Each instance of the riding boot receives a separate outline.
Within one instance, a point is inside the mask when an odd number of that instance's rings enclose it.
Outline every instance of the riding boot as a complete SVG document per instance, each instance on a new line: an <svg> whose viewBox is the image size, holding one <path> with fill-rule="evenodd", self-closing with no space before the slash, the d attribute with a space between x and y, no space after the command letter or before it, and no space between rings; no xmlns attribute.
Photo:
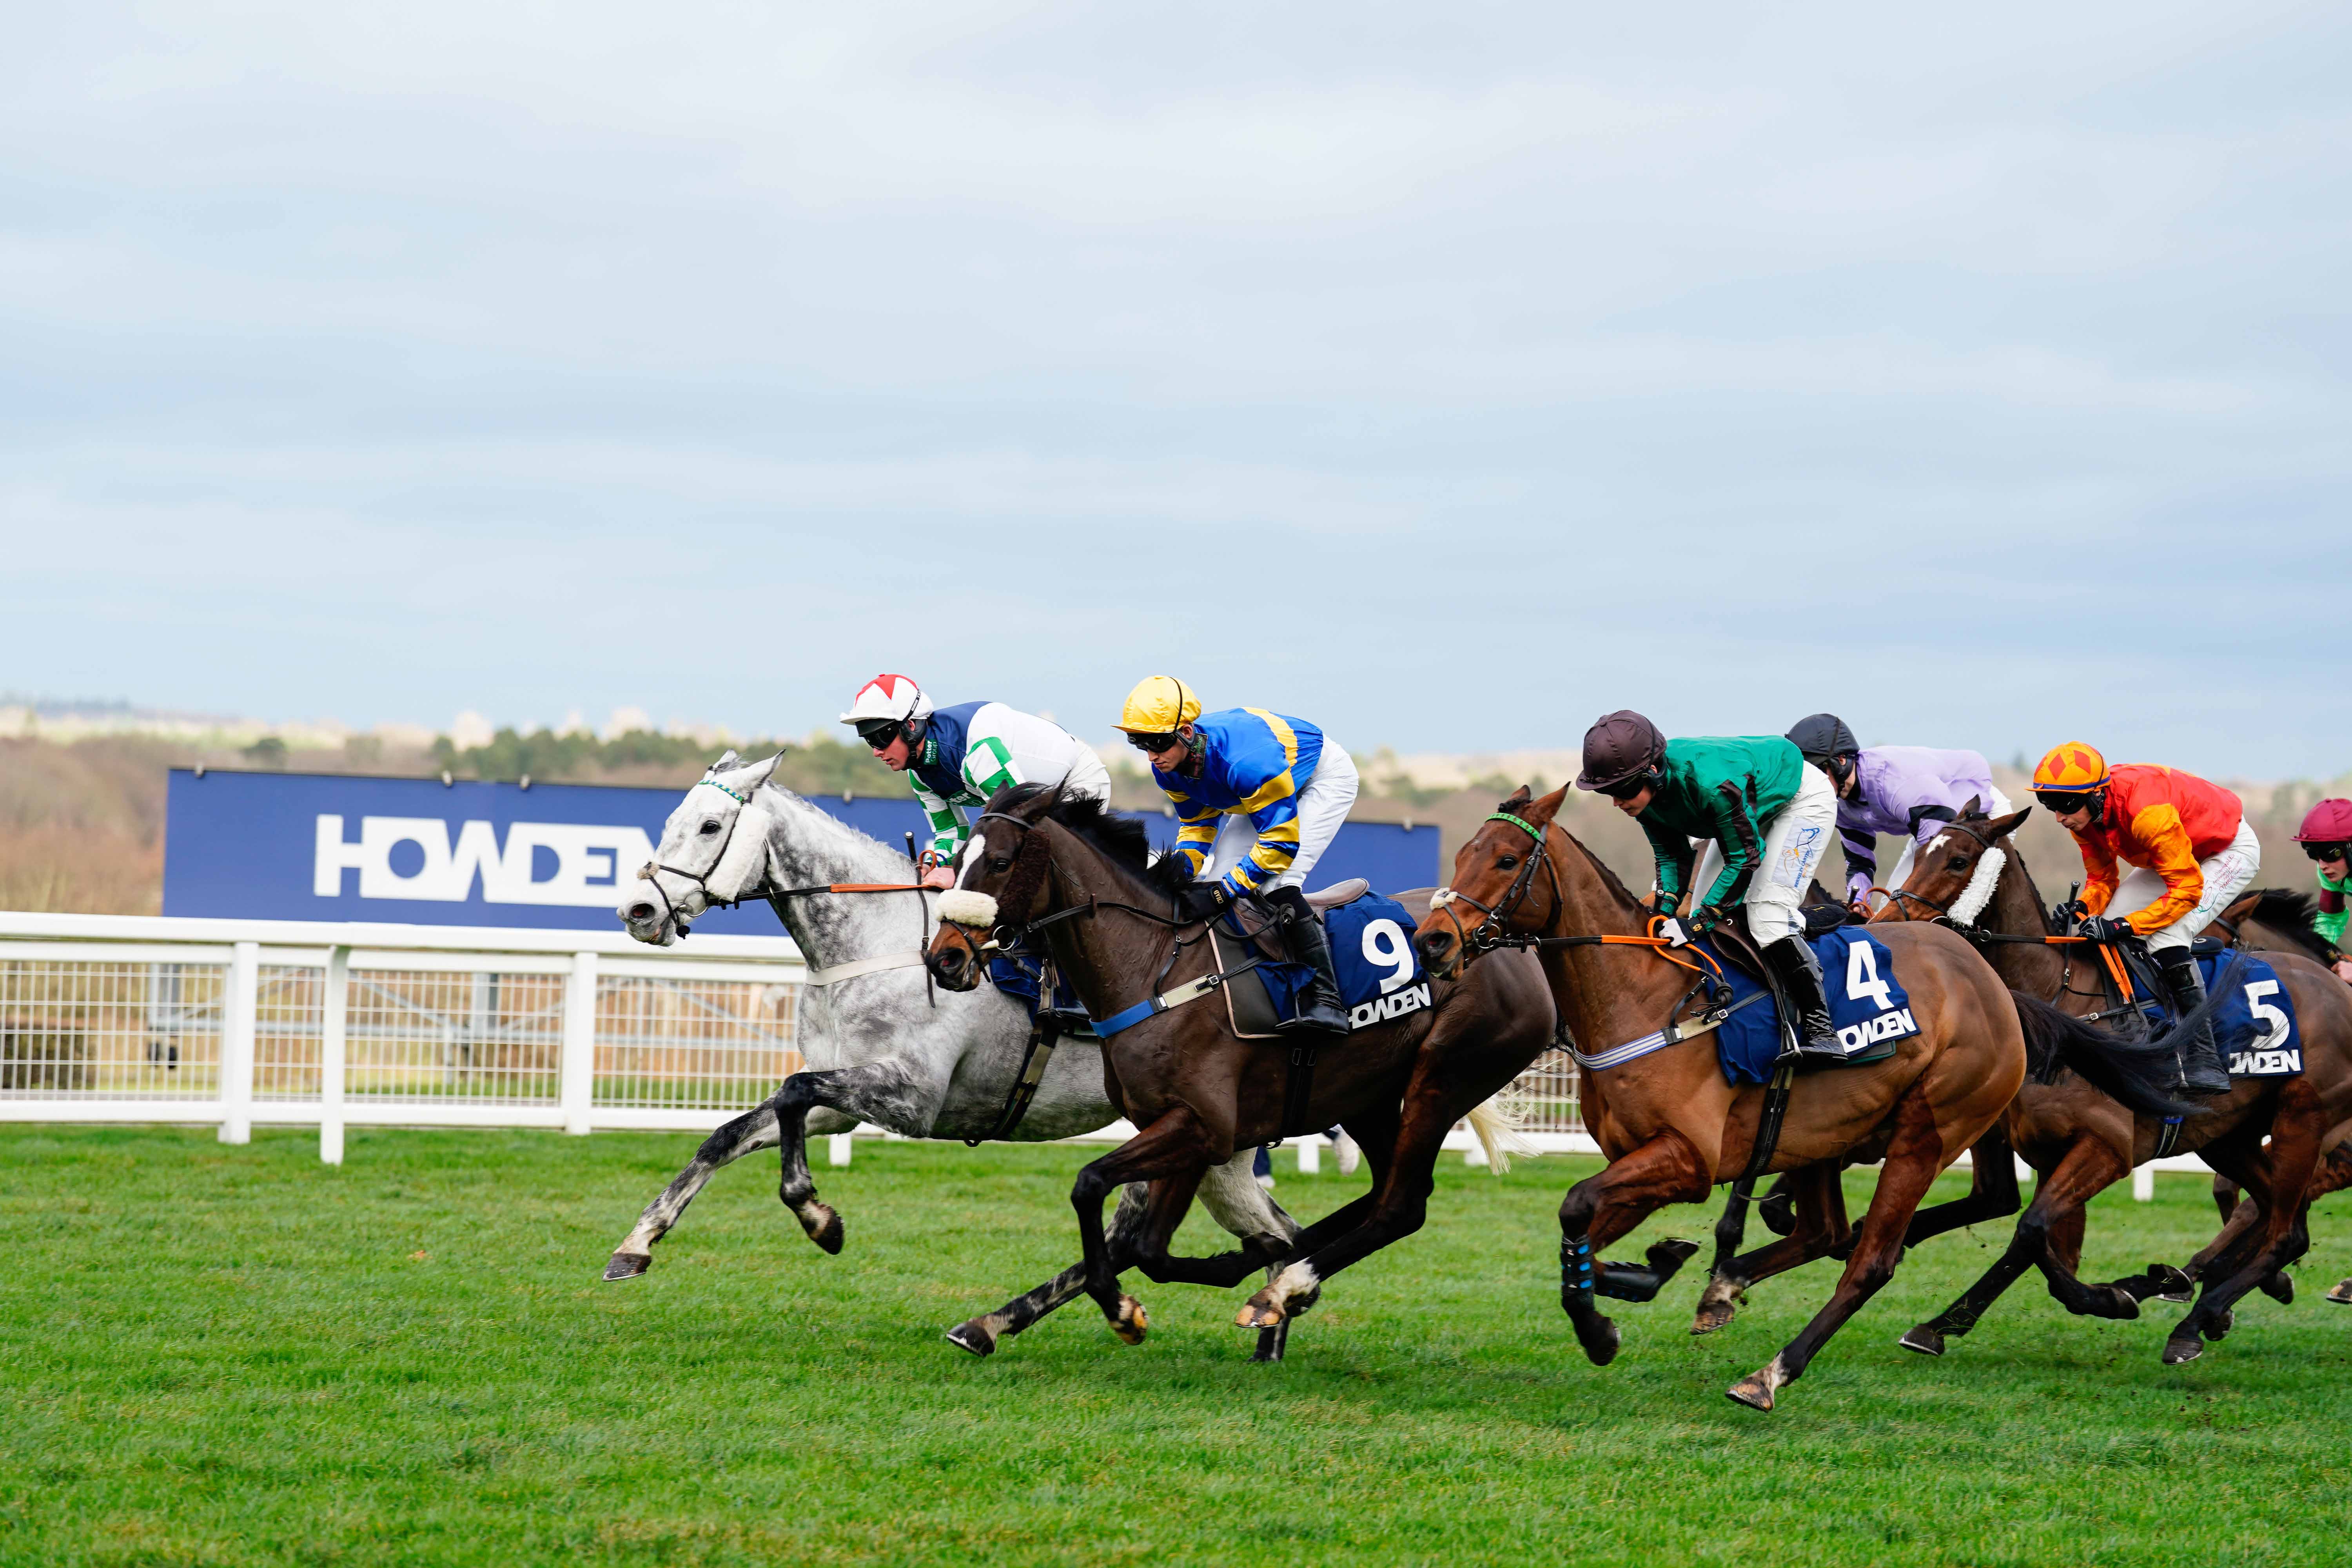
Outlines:
<svg viewBox="0 0 2352 1568"><path fill-rule="evenodd" d="M2199 1094L2226 1093L2231 1089L2231 1078L2220 1058L2210 1017L2190 1031L2182 1032L2177 1023L2204 1005L2207 996L2190 948L2184 945L2156 950L2160 973L2176 1015L2176 1025L2170 1036L2179 1066L2178 1089Z"/></svg>
<svg viewBox="0 0 2352 1568"><path fill-rule="evenodd" d="M1826 1057L1842 1062L1846 1056L1828 1010L1821 969L1811 946L1801 938L1792 935L1760 948L1796 1016L1793 1021L1799 1056Z"/></svg>
<svg viewBox="0 0 2352 1568"><path fill-rule="evenodd" d="M1347 1012L1341 1001L1326 931L1297 887L1277 888L1263 897L1276 913L1290 961L1311 968L1313 975L1297 997L1297 1018L1279 1026L1284 1032L1321 1032L1344 1035L1350 1030Z"/></svg>

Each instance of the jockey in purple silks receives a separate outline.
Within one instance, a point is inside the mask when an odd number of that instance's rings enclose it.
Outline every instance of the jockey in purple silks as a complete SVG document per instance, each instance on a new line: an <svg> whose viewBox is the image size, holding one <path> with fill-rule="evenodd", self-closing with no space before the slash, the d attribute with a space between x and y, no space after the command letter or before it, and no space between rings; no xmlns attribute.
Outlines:
<svg viewBox="0 0 2352 1568"><path fill-rule="evenodd" d="M1983 814L2001 816L2013 809L2005 795L1993 784L1989 762L1974 751L1893 746L1861 749L1852 731L1833 714L1822 713L1801 721L1786 737L1830 778L1838 796L1837 819L1848 872L1848 902L1864 907L1876 876L1876 835L1901 837L1906 842L1885 889L1902 887L1919 847L1932 841L1946 823L1955 820L1973 796Z"/></svg>

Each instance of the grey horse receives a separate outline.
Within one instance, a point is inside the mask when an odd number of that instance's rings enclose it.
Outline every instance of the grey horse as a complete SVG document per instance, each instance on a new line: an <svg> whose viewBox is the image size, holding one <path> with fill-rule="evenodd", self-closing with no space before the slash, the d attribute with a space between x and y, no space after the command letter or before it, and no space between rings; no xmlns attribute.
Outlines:
<svg viewBox="0 0 2352 1568"><path fill-rule="evenodd" d="M782 920L811 969L798 1005L798 1046L808 1064L761 1106L719 1126L645 1212L612 1256L604 1278L626 1280L647 1270L651 1249L719 1169L768 1146L782 1145L781 1199L820 1248L836 1254L844 1244L841 1217L818 1197L806 1159L806 1137L871 1123L916 1139L970 1140L990 1137L1004 1113L1027 1054L1031 1019L1021 1003L988 985L962 994L928 985L919 957L937 923L929 900L914 894L812 891L780 900ZM632 935L650 944L673 945L705 909L781 890L908 881L908 860L774 783L776 759L743 765L730 751L713 764L669 817L655 858L616 911ZM1040 1142L1091 1132L1120 1119L1107 1095L1099 1046L1084 1037L1059 1045L1009 1142ZM1283 1256L1300 1228L1255 1181L1246 1152L1211 1172L1198 1196L1226 1230L1270 1256ZM1001 1308L950 1331L951 1342L982 1356L1081 1290L1084 1267L1078 1265ZM1143 1187L1124 1193L1110 1234L1116 1247L1142 1217ZM1282 1334L1270 1329L1259 1340L1259 1359L1280 1359Z"/></svg>

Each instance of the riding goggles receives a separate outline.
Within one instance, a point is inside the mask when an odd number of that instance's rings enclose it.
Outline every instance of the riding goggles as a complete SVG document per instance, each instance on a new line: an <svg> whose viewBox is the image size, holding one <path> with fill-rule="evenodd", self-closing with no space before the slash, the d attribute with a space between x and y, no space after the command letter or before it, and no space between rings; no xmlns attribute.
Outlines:
<svg viewBox="0 0 2352 1568"><path fill-rule="evenodd" d="M1149 753L1155 753L1165 751L1178 744L1180 737L1172 733L1154 734L1129 732L1127 737L1129 744L1135 749Z"/></svg>
<svg viewBox="0 0 2352 1568"><path fill-rule="evenodd" d="M858 721L854 727L858 737L869 749L879 752L886 749L903 734L903 721L895 720L869 720Z"/></svg>
<svg viewBox="0 0 2352 1568"><path fill-rule="evenodd" d="M2352 847L2341 842L2329 843L2305 843L2301 846L2308 858L2315 862L2324 863L2346 858Z"/></svg>
<svg viewBox="0 0 2352 1568"><path fill-rule="evenodd" d="M1655 774L1648 770L1618 781L1598 786L1598 792L1613 800L1630 800L1655 783Z"/></svg>
<svg viewBox="0 0 2352 1568"><path fill-rule="evenodd" d="M2035 793L2035 798L2042 806L2054 814L2064 815L2088 809L2095 804L2095 795L2091 792L2072 792L2041 791Z"/></svg>

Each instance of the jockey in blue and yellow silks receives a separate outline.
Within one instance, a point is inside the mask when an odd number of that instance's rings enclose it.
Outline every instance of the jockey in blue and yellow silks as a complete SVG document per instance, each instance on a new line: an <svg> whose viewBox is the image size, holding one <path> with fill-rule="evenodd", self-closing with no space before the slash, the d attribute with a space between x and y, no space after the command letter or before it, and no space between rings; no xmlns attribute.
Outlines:
<svg viewBox="0 0 2352 1568"><path fill-rule="evenodd" d="M1348 753L1314 724L1259 708L1205 712L1187 686L1171 677L1153 676L1133 689L1117 724L1149 759L1154 776L1181 823L1173 852L1184 858L1195 879L1185 906L1195 918L1211 918L1238 897L1258 896L1275 911L1294 959L1316 969L1317 980L1302 994L1297 1026L1344 1034L1348 1027L1321 924L1306 904L1300 887L1343 823L1357 794L1357 773Z"/></svg>

